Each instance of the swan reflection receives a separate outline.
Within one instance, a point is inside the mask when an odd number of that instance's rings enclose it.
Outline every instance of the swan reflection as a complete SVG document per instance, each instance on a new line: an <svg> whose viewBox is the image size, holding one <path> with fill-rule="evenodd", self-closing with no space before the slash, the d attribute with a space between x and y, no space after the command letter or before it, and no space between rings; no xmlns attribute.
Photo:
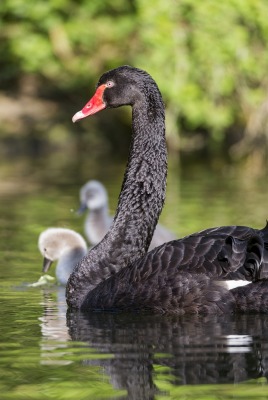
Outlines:
<svg viewBox="0 0 268 400"><path fill-rule="evenodd" d="M105 373L109 375L114 388L127 390L129 398L138 398L147 399L154 393L158 392L157 385L158 375L165 376L172 385L186 385L210 383L236 383L260 377L267 377L267 363L268 351L267 334L268 316L250 315L211 317L188 317L180 318L145 315L108 314L100 313L83 314L79 312L69 312L67 316L67 322L72 340L86 342L89 348L95 349L100 358L94 362L103 367ZM92 360L85 357L83 361L83 365L92 365ZM106 353L107 358L103 357Z"/></svg>
<svg viewBox="0 0 268 400"><path fill-rule="evenodd" d="M97 313L84 314L80 312L67 312L67 322L66 317L65 287L56 287L44 290L43 315L40 319L42 336L41 345L41 363L47 365L64 365L76 362L85 367L96 366L100 367L100 374L106 375L115 389L127 390L129 399L151 399L158 391L159 380L166 380L170 386L182 385L236 383L267 376L268 344L268 315L213 316L205 317L188 316L183 318L152 315Z"/></svg>
<svg viewBox="0 0 268 400"><path fill-rule="evenodd" d="M48 365L65 365L73 362L65 359L64 356L68 350L68 343L71 339L66 323L66 315L67 307L65 297L65 287L59 286L55 286L50 289L47 288L43 289L44 298L42 304L44 308L43 315L39 318L41 330L42 338L40 345L41 353L41 364Z"/></svg>

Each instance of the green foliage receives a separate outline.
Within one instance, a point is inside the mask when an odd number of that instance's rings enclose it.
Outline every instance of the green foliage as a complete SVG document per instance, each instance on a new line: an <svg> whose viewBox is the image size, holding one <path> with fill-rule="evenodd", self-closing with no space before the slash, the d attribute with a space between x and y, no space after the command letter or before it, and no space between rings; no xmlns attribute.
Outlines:
<svg viewBox="0 0 268 400"><path fill-rule="evenodd" d="M223 2L212 0L197 1L193 0L90 0L45 0L2 0L0 6L0 55L1 81L5 88L15 87L22 75L33 74L43 79L51 86L65 92L77 91L83 86L95 83L101 72L125 63L136 65L149 71L157 81L167 103L168 131L175 137L180 130L189 131L201 130L210 133L211 140L223 141L226 133L236 127L240 130L245 130L251 123L252 118L263 119L263 112L258 113L267 97L267 86L268 54L266 46L268 38L268 2L264 0L227 0ZM259 134L266 134L265 124L257 122Z"/></svg>
<svg viewBox="0 0 268 400"><path fill-rule="evenodd" d="M142 67L149 69L159 84L167 100L168 105L177 110L175 118L179 117L186 122L186 127L190 130L203 127L211 132L219 132L227 129L234 125L246 126L250 116L267 96L267 84L266 73L268 66L268 54L266 45L268 37L268 21L265 17L268 12L268 2L260 0L244 1L230 0L223 2L216 2L212 0L206 0L199 2L192 0L175 1L171 0L138 0L141 25L140 37L145 46L139 53L138 58Z"/></svg>
<svg viewBox="0 0 268 400"><path fill-rule="evenodd" d="M51 0L46 2L39 0L30 0L26 2L22 0L4 0L0 6L0 15L2 20L1 39L3 46L1 52L1 59L2 79L17 79L21 73L35 73L62 87L72 87L79 79L88 81L91 77L95 78L108 64L113 65L124 62L129 46L128 42L121 41L121 46L117 46L122 38L130 36L134 26L134 19L131 12L131 3L120 0L112 2L108 0L96 1ZM16 65L10 72L10 60L13 60Z"/></svg>

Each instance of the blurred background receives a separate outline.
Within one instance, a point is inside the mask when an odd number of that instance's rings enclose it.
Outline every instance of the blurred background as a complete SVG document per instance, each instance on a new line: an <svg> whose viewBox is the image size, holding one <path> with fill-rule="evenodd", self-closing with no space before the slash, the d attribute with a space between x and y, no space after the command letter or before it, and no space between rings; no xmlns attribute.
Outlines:
<svg viewBox="0 0 268 400"><path fill-rule="evenodd" d="M5 238L21 236L19 240L34 242L29 247L35 251L37 238L41 230L51 225L71 227L83 233L82 220L74 214L79 205L79 188L90 179L98 179L106 186L110 199L110 213L114 213L126 163L131 131L131 111L129 107L105 111L73 125L71 118L92 96L96 83L103 72L125 63L147 70L158 83L166 104L167 138L169 153L169 169L166 204L160 220L180 236L209 226L228 224L262 225L267 217L266 211L268 112L268 4L267 0L227 0L220 2L213 0L77 0L0 0L0 181L2 238L8 249L11 243ZM12 217L15 225L11 228Z"/></svg>
<svg viewBox="0 0 268 400"><path fill-rule="evenodd" d="M0 6L0 153L2 157L26 153L33 156L60 148L82 154L86 142L97 152L106 153L115 152L124 156L128 146L131 120L127 109L113 112L76 126L71 124L71 117L91 96L99 76L108 69L125 63L147 70L157 82L164 97L167 113L167 134L169 149L178 152L215 154L223 156L230 161L237 161L247 157L261 168L266 156L268 125L267 120L268 98L268 53L267 49L268 33L268 2L264 0L228 0L221 2L206 0L199 2L192 0L52 0L2 0Z"/></svg>
<svg viewBox="0 0 268 400"><path fill-rule="evenodd" d="M150 382L164 390L157 398L185 380L187 364L190 376L197 371L211 380L231 381L232 399L234 384L248 365L248 379L267 371L267 356L261 352L267 348L267 320L240 321L236 331L234 323L220 325L212 319L212 328L206 324L177 325L172 319L164 323L145 321L145 329L129 320L126 324L95 316L88 334L98 353L103 341L108 367L103 367L104 356L71 343L66 334L65 301L60 302L56 292L29 288L24 284L36 282L42 273L42 257L37 246L39 234L50 226L71 228L85 236L84 226L85 216L78 216L80 187L92 178L105 184L109 197L109 214L114 215L126 164L131 132L131 111L129 107L104 111L73 125L71 118L91 97L98 79L107 70L126 63L144 69L157 81L166 105L167 137L169 153L167 195L160 222L179 237L213 226L228 225L243 225L262 228L268 216L267 157L268 119L268 0L0 0L0 298L2 314L0 321L0 356L1 398L14 400L29 398L67 399L112 398L110 380L115 388L123 379L139 389L144 384L150 400L152 396ZM265 380L251 386L252 396L258 396L256 388L266 390ZM232 334L231 350L227 350L222 334ZM213 398L230 398L223 385L217 397L213 390ZM189 398L205 398L204 385ZM185 398L185 392L176 391L173 398ZM210 368L202 368L201 353ZM167 358L178 372L169 371ZM93 356L94 363L87 362L88 352ZM145 337L150 339L147 355ZM121 372L118 376L112 373L118 367ZM231 357L223 355L225 351L230 351ZM232 358L236 350L239 358ZM164 368L160 367L162 355Z"/></svg>
<svg viewBox="0 0 268 400"><path fill-rule="evenodd" d="M4 241L9 234L17 237L21 229L27 229L36 250L36 239L41 230L50 225L71 227L83 233L82 220L74 216L79 204L79 188L90 179L98 179L106 186L110 199L110 212L114 213L126 163L131 131L131 110L127 107L106 111L73 125L71 118L92 96L96 83L103 72L125 63L147 70L158 83L166 104L167 138L169 153L169 168L166 204L160 220L180 236L209 226L228 224L262 225L267 217L266 211L268 112L268 4L267 0L227 0L220 2L213 0L101 0L1 0L0 6L0 193L4 202L0 213L11 216L2 221ZM13 215L17 225L11 228L9 223Z"/></svg>

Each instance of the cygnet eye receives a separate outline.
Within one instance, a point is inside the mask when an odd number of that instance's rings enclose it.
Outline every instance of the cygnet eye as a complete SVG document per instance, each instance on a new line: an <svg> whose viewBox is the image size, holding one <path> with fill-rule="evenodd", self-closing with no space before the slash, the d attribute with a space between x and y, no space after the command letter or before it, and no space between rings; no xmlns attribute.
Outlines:
<svg viewBox="0 0 268 400"><path fill-rule="evenodd" d="M114 86L114 82L113 81L109 81L106 83L106 87L109 88L110 88Z"/></svg>
<svg viewBox="0 0 268 400"><path fill-rule="evenodd" d="M44 252L48 251L46 250L48 249L44 248Z"/></svg>

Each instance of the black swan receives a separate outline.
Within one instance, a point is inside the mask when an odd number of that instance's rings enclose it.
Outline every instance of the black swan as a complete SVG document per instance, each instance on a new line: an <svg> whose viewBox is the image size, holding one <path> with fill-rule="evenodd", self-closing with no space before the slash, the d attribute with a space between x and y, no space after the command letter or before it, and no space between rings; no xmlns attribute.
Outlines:
<svg viewBox="0 0 268 400"><path fill-rule="evenodd" d="M55 272L57 281L60 285L66 285L69 277L75 266L87 252L87 246L85 241L80 234L70 229L64 228L48 228L39 235L38 246L41 253L44 258L43 265L43 272L46 273L49 269L53 261L59 260L58 261Z"/></svg>
<svg viewBox="0 0 268 400"><path fill-rule="evenodd" d="M92 246L98 244L103 238L109 229L113 221L113 217L109 215L108 208L108 197L106 189L102 183L96 180L90 180L80 188L80 206L79 213L80 213L88 209L89 211L85 220L85 233ZM176 238L175 234L170 231L160 224L157 224L150 244L149 251L158 246L164 243L175 239Z"/></svg>
<svg viewBox="0 0 268 400"><path fill-rule="evenodd" d="M134 310L176 314L193 313L217 313L239 311L239 293L238 289L228 290L222 281L232 279L239 279L251 281L249 291L264 287L266 293L266 282L259 281L268 277L268 226L261 230L240 226L231 226L212 228L166 243L146 254L165 199L167 164L167 152L165 136L165 113L161 94L155 82L149 74L142 70L128 66L122 66L103 74L98 83L95 94L82 110L74 115L73 122L98 112L103 109L128 105L132 106L132 127L133 131L131 147L116 214L112 226L102 241L96 246L77 264L66 286L66 297L69 308L85 310ZM256 302L254 311L268 309L268 301L265 294Z"/></svg>

